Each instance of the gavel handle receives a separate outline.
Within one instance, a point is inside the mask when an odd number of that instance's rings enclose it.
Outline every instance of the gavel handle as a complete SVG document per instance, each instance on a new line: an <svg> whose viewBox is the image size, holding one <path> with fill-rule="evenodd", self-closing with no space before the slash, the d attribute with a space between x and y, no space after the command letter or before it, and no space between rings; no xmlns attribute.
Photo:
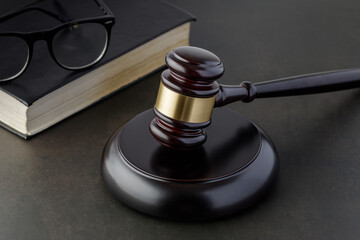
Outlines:
<svg viewBox="0 0 360 240"><path fill-rule="evenodd" d="M220 89L215 102L215 107L219 107L235 101L249 102L257 98L279 97L321 93L356 88L360 87L360 69L350 69L348 70L341 70L326 72L316 73L305 75L291 77L257 83L254 84L250 82L244 82L237 86L224 85L220 85Z"/></svg>

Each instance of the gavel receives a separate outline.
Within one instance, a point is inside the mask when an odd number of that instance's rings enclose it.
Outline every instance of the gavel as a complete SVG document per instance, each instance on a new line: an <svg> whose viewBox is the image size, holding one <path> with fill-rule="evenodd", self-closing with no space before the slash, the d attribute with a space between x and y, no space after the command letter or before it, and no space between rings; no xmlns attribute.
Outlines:
<svg viewBox="0 0 360 240"><path fill-rule="evenodd" d="M178 47L166 55L166 63L169 68L162 73L158 95L154 108L140 113L120 128L111 136L104 149L101 165L101 172L106 185L116 198L125 204L147 214L168 219L185 220L200 220L211 219L228 215L244 210L261 201L275 183L279 172L279 158L276 148L267 134L258 126L239 113L226 108L214 109L236 101L250 102L256 98L262 98L320 93L360 87L360 69L343 70L305 75L257 83L243 82L237 86L228 86L219 84L215 81L224 74L223 64L217 56L206 50L194 47ZM209 136L207 141L206 131Z"/></svg>
<svg viewBox="0 0 360 240"><path fill-rule="evenodd" d="M201 146L206 140L206 133L203 129L210 125L213 108L220 107L236 101L241 101L247 103L252 101L256 98L263 98L300 95L311 94L342 90L360 87L360 69L339 70L291 77L257 83L253 83L246 81L237 86L223 85L216 82L224 73L224 68L220 59L214 54L206 50L195 47L185 46L176 48L167 54L166 59L166 63L169 68L162 73L160 86L156 102L153 109L156 117L150 124L150 130L152 134L158 142L167 147L180 150L192 149Z"/></svg>

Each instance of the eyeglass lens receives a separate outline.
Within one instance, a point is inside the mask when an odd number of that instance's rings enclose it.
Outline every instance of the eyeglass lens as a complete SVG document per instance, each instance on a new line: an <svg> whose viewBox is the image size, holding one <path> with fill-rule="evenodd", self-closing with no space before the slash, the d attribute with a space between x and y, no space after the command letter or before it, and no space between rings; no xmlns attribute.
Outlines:
<svg viewBox="0 0 360 240"><path fill-rule="evenodd" d="M65 28L59 31L54 37L52 42L52 46L55 57L60 64L67 68L74 69L79 69L87 67L92 65L100 60L104 54L108 43L108 36L106 28L102 24L94 23L82 23Z"/></svg>
<svg viewBox="0 0 360 240"><path fill-rule="evenodd" d="M10 80L16 77L23 72L27 64L29 57L29 49L27 43L22 39L18 37L10 36L0 36L0 81Z"/></svg>

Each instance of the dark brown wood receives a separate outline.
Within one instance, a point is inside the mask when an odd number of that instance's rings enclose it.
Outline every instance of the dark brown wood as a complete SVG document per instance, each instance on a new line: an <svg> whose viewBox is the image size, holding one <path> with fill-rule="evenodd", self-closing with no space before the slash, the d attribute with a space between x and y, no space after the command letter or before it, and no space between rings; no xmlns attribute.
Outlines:
<svg viewBox="0 0 360 240"><path fill-rule="evenodd" d="M237 101L249 102L257 98L279 97L322 93L327 92L345 90L360 87L360 69L350 69L348 70L341 70L326 72L316 73L267 81L253 84L249 82L245 82L237 86L232 86L220 85L220 89L215 106L218 107L223 106L229 103Z"/></svg>
<svg viewBox="0 0 360 240"><path fill-rule="evenodd" d="M201 145L206 141L207 137L205 133L204 128L210 125L210 121L202 123L190 123L182 122L169 118L162 114L155 108L152 109L157 117L153 119L150 124L150 131L157 141L167 147L182 150L192 149Z"/></svg>
<svg viewBox="0 0 360 240"><path fill-rule="evenodd" d="M216 97L215 107L220 107L236 101L250 102L254 97L256 93L256 89L255 89L253 84L249 82L244 82L238 86L228 85L219 85L219 91Z"/></svg>
<svg viewBox="0 0 360 240"><path fill-rule="evenodd" d="M167 55L166 60L169 69L162 74L162 83L167 87L181 94L194 97L210 97L217 94L214 107L220 107L236 101L250 102L256 98L262 98L287 96L311 94L342 90L360 87L360 69L342 70L304 75L257 83L244 82L237 86L219 85L215 80L223 75L224 69L223 65L218 57L212 53L206 50L194 47L181 47L172 51ZM187 149L200 146L206 141L206 133L202 130L209 125L210 121L200 124L195 124L180 122L169 118L163 115L154 108L157 118L152 121L150 128L152 133L157 140L165 146L180 149Z"/></svg>
<svg viewBox="0 0 360 240"><path fill-rule="evenodd" d="M214 109L213 123L207 130L210 139L199 148L186 151L179 151L164 147L153 138L148 129L149 124L155 116L151 110L141 113L115 132L108 142L102 157L101 172L107 187L115 197L125 204L142 212L162 218L191 221L211 219L234 214L244 210L262 201L273 185L278 174L278 159L276 151L268 137L256 126L238 113L226 108Z"/></svg>
<svg viewBox="0 0 360 240"><path fill-rule="evenodd" d="M166 62L169 68L162 73L161 80L166 87L181 94L194 97L211 97L217 94L219 90L219 86L215 80L222 76L224 72L223 64L215 54L203 49L195 47L179 47L168 53L166 57ZM150 123L150 130L154 137L163 145L171 148L180 149L189 149L200 146L206 141L206 134L203 129L209 125L210 121L202 123L190 123L182 122L169 118L162 114L154 108L156 118Z"/></svg>
<svg viewBox="0 0 360 240"><path fill-rule="evenodd" d="M223 65L219 58L214 54L206 50L199 48L186 46L188 47L179 47L169 52L166 57L166 63L169 68L162 75L162 81L165 86L182 94L195 97L210 97L215 95L219 91L218 84L214 81L223 75L224 71Z"/></svg>

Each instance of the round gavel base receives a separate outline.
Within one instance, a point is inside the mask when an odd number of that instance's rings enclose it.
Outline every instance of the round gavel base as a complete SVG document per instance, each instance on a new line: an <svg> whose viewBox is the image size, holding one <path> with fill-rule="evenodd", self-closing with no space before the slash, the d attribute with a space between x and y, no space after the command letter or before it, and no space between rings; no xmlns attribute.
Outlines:
<svg viewBox="0 0 360 240"><path fill-rule="evenodd" d="M164 147L155 140L149 130L149 124L154 117L152 110L145 111L134 118L113 134L106 146L103 153L101 165L102 176L109 190L123 203L139 211L162 218L178 220L206 220L233 214L249 207L261 201L275 181L278 171L278 159L275 148L263 131L238 113L226 108L213 109L212 123L206 130L208 138L204 145L194 150L180 151Z"/></svg>

